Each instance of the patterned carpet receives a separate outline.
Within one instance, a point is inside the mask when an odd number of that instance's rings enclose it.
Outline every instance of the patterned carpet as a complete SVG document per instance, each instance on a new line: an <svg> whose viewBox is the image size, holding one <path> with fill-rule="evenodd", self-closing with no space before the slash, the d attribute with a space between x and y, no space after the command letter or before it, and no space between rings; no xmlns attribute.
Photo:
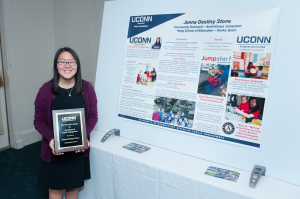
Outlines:
<svg viewBox="0 0 300 199"><path fill-rule="evenodd" d="M48 198L48 189L41 187L37 184L39 168L40 161L41 145L41 141L27 146L23 148L18 150L12 148L0 151L0 199L39 199Z"/></svg>

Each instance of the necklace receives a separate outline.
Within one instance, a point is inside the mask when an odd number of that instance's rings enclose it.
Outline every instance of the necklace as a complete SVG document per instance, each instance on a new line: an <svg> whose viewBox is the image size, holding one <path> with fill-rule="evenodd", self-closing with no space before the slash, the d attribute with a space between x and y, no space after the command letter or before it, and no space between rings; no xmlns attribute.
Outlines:
<svg viewBox="0 0 300 199"><path fill-rule="evenodd" d="M70 91L70 93L68 89L66 89L69 94L69 97L71 97L71 93L75 85L73 85ZM63 84L61 82L58 83Z"/></svg>
<svg viewBox="0 0 300 199"><path fill-rule="evenodd" d="M70 93L68 89L67 90L69 94L69 97L71 97L71 93L73 89L74 86L72 87Z"/></svg>

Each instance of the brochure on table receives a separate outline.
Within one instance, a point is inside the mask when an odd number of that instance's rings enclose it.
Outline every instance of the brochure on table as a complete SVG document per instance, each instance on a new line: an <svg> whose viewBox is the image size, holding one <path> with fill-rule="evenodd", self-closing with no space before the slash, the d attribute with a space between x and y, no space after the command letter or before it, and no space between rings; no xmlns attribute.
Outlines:
<svg viewBox="0 0 300 199"><path fill-rule="evenodd" d="M169 13L157 15L132 16L128 17L129 22L127 35L118 109L118 117L136 122L215 140L252 148L260 150L263 136L265 106L268 100L269 87L271 83L274 53L280 9L242 10L211 11L195 13Z"/></svg>

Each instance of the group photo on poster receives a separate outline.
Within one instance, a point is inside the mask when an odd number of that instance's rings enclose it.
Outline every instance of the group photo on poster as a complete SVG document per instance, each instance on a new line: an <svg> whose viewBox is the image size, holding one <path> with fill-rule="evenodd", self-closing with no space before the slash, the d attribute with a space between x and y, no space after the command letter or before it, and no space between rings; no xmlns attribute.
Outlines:
<svg viewBox="0 0 300 199"><path fill-rule="evenodd" d="M195 102L185 100L181 100L172 98L159 97L157 95L154 101L153 115L152 120L176 126L188 128L192 128L193 124L195 108Z"/></svg>

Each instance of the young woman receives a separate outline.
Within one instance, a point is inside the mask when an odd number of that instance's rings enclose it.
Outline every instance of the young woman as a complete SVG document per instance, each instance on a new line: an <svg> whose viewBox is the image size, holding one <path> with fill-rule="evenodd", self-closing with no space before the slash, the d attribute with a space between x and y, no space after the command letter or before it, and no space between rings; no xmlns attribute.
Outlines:
<svg viewBox="0 0 300 199"><path fill-rule="evenodd" d="M173 120L172 122L171 117L167 117L166 121L164 122L167 124L173 124Z"/></svg>
<svg viewBox="0 0 300 199"><path fill-rule="evenodd" d="M159 120L159 121L164 123L166 119L165 113L162 113L162 115L160 119Z"/></svg>
<svg viewBox="0 0 300 199"><path fill-rule="evenodd" d="M82 80L81 75L81 66L79 58L75 51L70 48L65 47L58 50L55 55L54 60L54 73L52 80L46 83L40 88L35 101L35 109L34 124L37 131L43 136L42 141L41 158L38 184L50 189L49 198L62 198L63 189L66 189L66 199L77 198L78 192L78 188L84 186L84 179L90 179L89 149L80 151L61 153L56 154L54 151L54 137L52 121L52 110L70 109L77 108L84 108L88 143L89 148L90 133L94 128L98 120L97 99L95 91L93 87L88 81Z"/></svg>
<svg viewBox="0 0 300 199"><path fill-rule="evenodd" d="M182 126L182 119L180 118L178 119L179 123L178 121L178 126Z"/></svg>
<svg viewBox="0 0 300 199"><path fill-rule="evenodd" d="M137 75L137 79L136 83L139 84L140 80L140 74Z"/></svg>
<svg viewBox="0 0 300 199"><path fill-rule="evenodd" d="M174 122L174 126L178 126L178 119L175 115Z"/></svg>
<svg viewBox="0 0 300 199"><path fill-rule="evenodd" d="M147 83L150 83L150 77L149 79L150 74L148 70L147 73Z"/></svg>
<svg viewBox="0 0 300 199"><path fill-rule="evenodd" d="M157 37L155 44L152 46L152 49L161 49L161 46L160 37Z"/></svg>
<svg viewBox="0 0 300 199"><path fill-rule="evenodd" d="M168 115L168 117L172 117L173 111L171 110Z"/></svg>
<svg viewBox="0 0 300 199"><path fill-rule="evenodd" d="M171 116L171 121L173 122L175 118L174 112Z"/></svg>
<svg viewBox="0 0 300 199"><path fill-rule="evenodd" d="M156 121L158 121L160 116L160 108L157 108L157 111L153 113L153 118L152 119Z"/></svg>
<svg viewBox="0 0 300 199"><path fill-rule="evenodd" d="M185 115L183 111L181 114L181 117L180 117L182 120L183 122L185 118L184 115Z"/></svg>
<svg viewBox="0 0 300 199"><path fill-rule="evenodd" d="M151 72L152 74L152 82L155 82L156 80L156 72L154 67Z"/></svg>
<svg viewBox="0 0 300 199"><path fill-rule="evenodd" d="M240 110L236 107L234 107L235 112L236 112L244 116L246 116L246 121L244 122L248 123L252 122L253 119L258 119L258 115L260 112L260 105L256 98L255 98L251 100L249 104L249 109L246 114L245 112Z"/></svg>
<svg viewBox="0 0 300 199"><path fill-rule="evenodd" d="M252 76L253 76L255 75L251 73L251 69L256 69L256 67L252 65L254 64L251 62L250 61L245 72L245 76L248 78Z"/></svg>

